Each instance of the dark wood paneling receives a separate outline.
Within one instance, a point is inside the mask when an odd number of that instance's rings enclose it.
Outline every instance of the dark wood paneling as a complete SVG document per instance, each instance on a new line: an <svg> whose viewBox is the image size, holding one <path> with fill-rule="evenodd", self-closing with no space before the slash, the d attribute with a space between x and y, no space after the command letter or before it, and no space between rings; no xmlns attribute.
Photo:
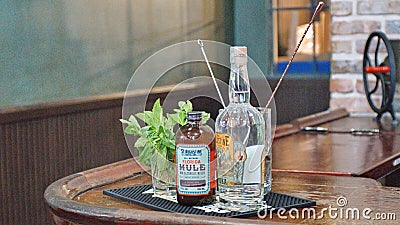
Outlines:
<svg viewBox="0 0 400 225"><path fill-rule="evenodd" d="M59 178L69 174L124 159L129 158L130 153L125 143L121 125L117 122L121 114L121 107L113 107L106 109L87 111L44 118L4 124L0 125L1 141L1 159L2 205L8 207L2 207L2 224L46 224L47 216L43 200L43 192L50 183Z"/></svg>
<svg viewBox="0 0 400 225"><path fill-rule="evenodd" d="M277 124L281 124L288 123L294 119L302 117L329 109L330 92L329 91L329 78L324 76L320 78L289 78L283 81L275 96L275 100L277 115ZM272 90L276 87L278 80L276 79L268 79Z"/></svg>

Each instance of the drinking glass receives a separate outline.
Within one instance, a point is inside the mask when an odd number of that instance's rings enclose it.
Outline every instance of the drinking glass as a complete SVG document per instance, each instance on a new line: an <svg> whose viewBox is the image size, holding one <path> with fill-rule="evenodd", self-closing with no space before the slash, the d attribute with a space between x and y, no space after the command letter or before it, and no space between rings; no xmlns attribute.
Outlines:
<svg viewBox="0 0 400 225"><path fill-rule="evenodd" d="M155 196L172 196L176 195L176 186L175 182L176 178L175 170L176 172L175 164L169 161L156 151L151 159L151 167L152 183Z"/></svg>
<svg viewBox="0 0 400 225"><path fill-rule="evenodd" d="M271 109L269 108L265 109L264 107L257 107L257 109L263 116L265 123L265 145L264 154L265 152L264 159L264 163L262 164L264 167L263 171L264 173L264 194L268 194L271 190L272 182L272 136L271 115Z"/></svg>

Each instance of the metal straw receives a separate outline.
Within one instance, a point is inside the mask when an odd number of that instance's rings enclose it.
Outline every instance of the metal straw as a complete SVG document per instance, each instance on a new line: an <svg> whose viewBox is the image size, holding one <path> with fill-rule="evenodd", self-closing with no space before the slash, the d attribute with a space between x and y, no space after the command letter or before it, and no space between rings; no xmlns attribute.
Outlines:
<svg viewBox="0 0 400 225"><path fill-rule="evenodd" d="M200 47L204 58L206 62L207 66L212 78L218 94L221 102L224 108L226 107L221 94L217 84L216 81L215 77L212 70L207 57L204 48L204 44L202 40L198 39L198 41L197 41Z"/></svg>
<svg viewBox="0 0 400 225"><path fill-rule="evenodd" d="M303 35L297 45L292 55L290 60L287 65L276 86L268 102L263 110L263 112L264 114L266 110L270 104L280 85L294 58L299 48L307 33L315 18L317 14L321 11L324 4L323 2L319 2L309 23Z"/></svg>

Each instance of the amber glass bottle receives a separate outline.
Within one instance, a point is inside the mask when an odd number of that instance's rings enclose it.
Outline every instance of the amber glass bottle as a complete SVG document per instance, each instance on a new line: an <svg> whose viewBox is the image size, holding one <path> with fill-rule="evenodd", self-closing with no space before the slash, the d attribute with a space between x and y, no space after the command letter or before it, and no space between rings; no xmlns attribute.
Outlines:
<svg viewBox="0 0 400 225"><path fill-rule="evenodd" d="M216 191L216 167L215 134L210 126L201 124L202 116L202 112L189 112L187 116L188 123L180 128L176 134L176 151L175 158L177 175L176 179L177 193L177 200L179 204L186 205L201 205L209 203L214 200Z"/></svg>

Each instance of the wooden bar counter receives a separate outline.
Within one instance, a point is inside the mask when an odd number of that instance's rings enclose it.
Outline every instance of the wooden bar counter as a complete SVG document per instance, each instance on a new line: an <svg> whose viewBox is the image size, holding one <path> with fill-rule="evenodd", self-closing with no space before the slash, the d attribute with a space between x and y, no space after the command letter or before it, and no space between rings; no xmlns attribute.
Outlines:
<svg viewBox="0 0 400 225"><path fill-rule="evenodd" d="M377 179L381 178L399 169L400 169L400 126L391 124L392 121L383 119L379 124L373 117L364 116L350 117L344 110L339 110L335 112L327 112L319 116L314 115L296 120L286 125L277 128L277 134L278 138L275 138L273 144L273 168L277 171L349 176L359 176ZM333 133L321 134L309 133L300 131L300 128L306 126L317 126L327 128L333 131L349 131L352 129L379 129L381 133L373 135L353 135L349 133ZM291 136L284 132L281 136L284 126L290 127Z"/></svg>
<svg viewBox="0 0 400 225"><path fill-rule="evenodd" d="M398 224L400 217L400 188L384 187L376 180L400 168L400 127L392 125L388 122L377 123L372 117L352 117L344 110L335 110L305 117L277 127L273 147L273 184L271 191L316 201L316 207L297 210L300 214L296 216L295 211L283 213L276 212L269 214L264 218L255 217L247 218L225 218L162 212L154 211L140 206L103 195L102 191L106 189L136 185L151 184L151 178L133 159L118 162L69 176L56 181L47 188L44 195L52 220L56 224L216 224L254 224L277 223L328 224L375 224L379 223L388 224ZM300 131L300 127L316 125L334 130L367 129L380 128L380 134L368 136L359 136L341 133L313 134ZM309 212L314 209L314 217L302 216L302 212ZM357 212L358 216L351 214Z"/></svg>
<svg viewBox="0 0 400 225"><path fill-rule="evenodd" d="M307 209L303 212L314 210L315 214L306 214L302 217L302 209L299 209L299 216L289 212L268 214L265 218L252 217L248 218L224 218L208 216L202 216L152 211L140 206L103 195L102 191L109 188L124 187L135 185L149 184L151 180L149 175L142 170L134 160L130 159L68 176L57 181L47 188L44 195L53 223L66 225L71 224L264 224L268 222L276 224L287 223L322 224L353 223L375 224L379 223L394 224L400 217L400 189L385 187L373 179L356 177L328 176L309 174L278 172L273 173L272 191L317 201L317 206ZM359 217L340 215L340 211L349 213L358 209ZM338 198L346 201L347 205L338 205ZM329 208L336 209L331 216L328 212ZM367 209L369 213L364 217L362 213ZM386 220L380 220L383 216Z"/></svg>

